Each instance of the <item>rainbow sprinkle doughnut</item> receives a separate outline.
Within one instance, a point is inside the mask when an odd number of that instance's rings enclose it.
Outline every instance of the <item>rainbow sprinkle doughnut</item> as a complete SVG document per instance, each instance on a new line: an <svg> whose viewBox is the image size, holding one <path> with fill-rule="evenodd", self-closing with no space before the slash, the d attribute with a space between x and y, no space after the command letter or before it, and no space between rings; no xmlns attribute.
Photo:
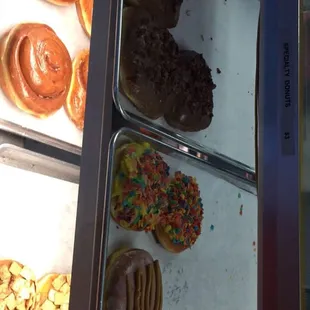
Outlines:
<svg viewBox="0 0 310 310"><path fill-rule="evenodd" d="M166 234L168 234L172 244L177 245L184 246L184 249L190 247L194 244L201 233L201 224L203 217L203 206L198 185L195 178L184 174L178 171L170 183L167 190L168 200L168 205L161 214L160 224L163 228Z"/></svg>
<svg viewBox="0 0 310 310"><path fill-rule="evenodd" d="M153 230L158 223L161 209L167 205L167 197L166 190L168 182L169 170L169 166L165 163L160 155L146 143L130 143L119 149L120 156L119 167L116 172L114 183L112 199L111 214L115 221L122 227L127 229L139 231L143 230L148 231Z"/></svg>

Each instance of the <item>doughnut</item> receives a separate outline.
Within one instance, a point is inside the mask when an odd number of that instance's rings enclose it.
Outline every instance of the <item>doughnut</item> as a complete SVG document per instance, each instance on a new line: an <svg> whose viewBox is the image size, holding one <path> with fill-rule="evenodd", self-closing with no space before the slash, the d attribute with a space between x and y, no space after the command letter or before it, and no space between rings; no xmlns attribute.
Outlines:
<svg viewBox="0 0 310 310"><path fill-rule="evenodd" d="M179 171L176 172L167 189L168 201L168 205L161 213L160 223L156 226L155 233L158 240L165 249L174 253L179 253L189 248L194 244L201 233L201 224L203 217L203 206L198 185L194 177L184 175Z"/></svg>
<svg viewBox="0 0 310 310"><path fill-rule="evenodd" d="M182 131L193 132L208 128L211 123L213 115L213 89L216 87L212 80L211 71L202 55L192 51L181 51L179 56L177 74L175 74L174 85L174 95L169 96L169 110L165 113L164 117L167 123L171 126Z"/></svg>
<svg viewBox="0 0 310 310"><path fill-rule="evenodd" d="M120 86L121 90L141 113L151 119L156 119L164 115L165 111L169 109L167 102L168 95L172 92L172 85L174 73L176 69L176 64L178 53L178 47L172 36L167 29L160 28L154 23L151 15L143 9L131 7L127 7L123 10L122 39L120 61Z"/></svg>
<svg viewBox="0 0 310 310"><path fill-rule="evenodd" d="M72 77L70 86L68 94L65 105L65 109L69 117L79 130L83 130L84 126L85 107L86 101L86 97L88 76L89 50L81 50L78 54L73 61L72 66Z"/></svg>
<svg viewBox="0 0 310 310"><path fill-rule="evenodd" d="M125 0L125 3L130 6L140 7L146 10L151 14L152 14L154 18L156 23L159 27L166 28L174 28L177 24L179 19L180 11L181 6L184 0Z"/></svg>
<svg viewBox="0 0 310 310"><path fill-rule="evenodd" d="M57 309L62 310L69 309L70 290L71 284L71 274L48 274L38 281L37 289L38 295L38 303L36 309L40 310L51 309Z"/></svg>
<svg viewBox="0 0 310 310"><path fill-rule="evenodd" d="M46 0L46 1L59 6L67 6L72 4L76 2L76 0Z"/></svg>
<svg viewBox="0 0 310 310"><path fill-rule="evenodd" d="M138 231L147 231L154 230L157 223L158 223L161 209L167 204L167 199L166 188L168 181L169 171L169 167L158 153L147 143L128 143L116 150L116 164L111 207L111 216L120 226L126 229Z"/></svg>
<svg viewBox="0 0 310 310"><path fill-rule="evenodd" d="M37 297L36 296L36 283L34 273L27 267L18 262L11 260L0 260L0 309L23 309L30 310L37 309L36 306Z"/></svg>
<svg viewBox="0 0 310 310"><path fill-rule="evenodd" d="M128 310L143 310L147 309L152 310L162 310L163 298L162 278L159 263L158 261L154 261L151 255L146 251L139 249L120 249L112 254L108 259L105 278L104 310Z"/></svg>
<svg viewBox="0 0 310 310"><path fill-rule="evenodd" d="M45 118L54 113L62 107L65 102L69 89L72 72L71 58L65 46L55 33L49 26L43 24L30 23L26 24L18 24L2 36L0 43L0 85L7 97L20 109L30 114L39 118Z"/></svg>
<svg viewBox="0 0 310 310"><path fill-rule="evenodd" d="M77 0L76 3L76 8L79 20L80 23L86 34L90 37L91 35L92 20L93 6L93 0Z"/></svg>

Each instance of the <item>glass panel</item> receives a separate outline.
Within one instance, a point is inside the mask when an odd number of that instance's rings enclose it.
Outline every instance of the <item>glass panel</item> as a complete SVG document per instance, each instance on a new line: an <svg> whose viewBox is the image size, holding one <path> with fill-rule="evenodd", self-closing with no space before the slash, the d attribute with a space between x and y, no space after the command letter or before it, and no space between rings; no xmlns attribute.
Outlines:
<svg viewBox="0 0 310 310"><path fill-rule="evenodd" d="M0 101L0 127L73 152L79 153L82 145L82 134L84 123L85 102L88 71L88 63L92 14L92 1L86 0L77 1L73 0L13 0L6 3L1 15L0 24L0 34L3 44L1 59Z"/></svg>
<svg viewBox="0 0 310 310"><path fill-rule="evenodd" d="M92 20L93 0L13 0L0 4L0 34L1 40L0 59L0 134L2 129L79 154L82 146L87 86L90 42ZM43 175L40 167L47 166L56 171L56 163L50 158L43 158L39 166L34 162L39 155L35 154L31 160L24 154L16 159L15 165L26 167L29 171L5 165L20 151L0 144L0 245L0 309L34 309L34 302L37 309L69 309L72 266L78 195L78 184ZM66 175L66 169L73 166L62 164L60 170ZM79 175L79 167L73 167L78 171L75 175Z"/></svg>

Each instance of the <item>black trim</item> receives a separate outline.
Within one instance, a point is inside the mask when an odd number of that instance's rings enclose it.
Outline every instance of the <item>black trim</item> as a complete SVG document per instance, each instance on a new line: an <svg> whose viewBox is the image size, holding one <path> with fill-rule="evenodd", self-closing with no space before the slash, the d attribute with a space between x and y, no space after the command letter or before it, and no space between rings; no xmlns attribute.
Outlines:
<svg viewBox="0 0 310 310"><path fill-rule="evenodd" d="M99 308L99 285L102 254L101 244L103 227L103 219L105 215L104 195L105 191L106 169L109 143L112 129L112 82L115 48L116 7L119 1L113 0L95 0L94 4L89 69L84 135L81 162L80 185L76 224L72 276L72 283L70 303L70 309L79 310L94 310Z"/></svg>
<svg viewBox="0 0 310 310"><path fill-rule="evenodd" d="M258 177L258 209L259 213L258 260L258 310L294 310L300 309L300 297L299 216L300 184L299 163L299 127L298 123L299 93L298 87L300 82L298 77L299 61L299 2L290 0L261 0L260 39L259 96L258 116L259 123L258 146L259 144L258 161L259 172ZM288 140L292 141L294 152L283 151L283 144L287 139L285 134L287 122L291 127ZM286 106L285 95L288 80L290 87L290 104ZM290 110L289 120L284 118ZM289 74L284 70L288 68Z"/></svg>

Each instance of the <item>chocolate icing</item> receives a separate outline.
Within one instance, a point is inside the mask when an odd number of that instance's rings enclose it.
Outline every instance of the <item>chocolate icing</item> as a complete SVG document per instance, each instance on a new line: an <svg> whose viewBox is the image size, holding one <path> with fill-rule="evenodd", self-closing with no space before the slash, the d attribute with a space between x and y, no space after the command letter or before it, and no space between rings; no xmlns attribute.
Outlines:
<svg viewBox="0 0 310 310"><path fill-rule="evenodd" d="M206 63L202 55L192 51L181 51L178 63L178 69L177 74L174 75L173 93L169 98L169 102L170 110L164 116L168 124L183 131L198 131L207 128L211 123L213 115L213 90L216 86L213 82L211 74L211 70Z"/></svg>
<svg viewBox="0 0 310 310"><path fill-rule="evenodd" d="M140 7L146 10L153 15L155 21L158 26L164 28L172 28L176 26L179 20L180 8L184 0L125 0L125 4Z"/></svg>
<svg viewBox="0 0 310 310"><path fill-rule="evenodd" d="M122 254L114 261L112 265L108 267L106 280L107 286L105 294L106 294L106 310L162 310L162 284L160 268L158 262L153 263L153 259L149 253L143 250L132 249Z"/></svg>
<svg viewBox="0 0 310 310"><path fill-rule="evenodd" d="M124 9L123 16L122 48L121 55L121 70L120 75L121 87L125 93L133 103L142 113L150 118L155 119L163 115L167 108L167 98L171 91L174 74L176 70L178 54L178 47L172 36L167 29L159 28L154 22L151 15L142 9L129 7Z"/></svg>

